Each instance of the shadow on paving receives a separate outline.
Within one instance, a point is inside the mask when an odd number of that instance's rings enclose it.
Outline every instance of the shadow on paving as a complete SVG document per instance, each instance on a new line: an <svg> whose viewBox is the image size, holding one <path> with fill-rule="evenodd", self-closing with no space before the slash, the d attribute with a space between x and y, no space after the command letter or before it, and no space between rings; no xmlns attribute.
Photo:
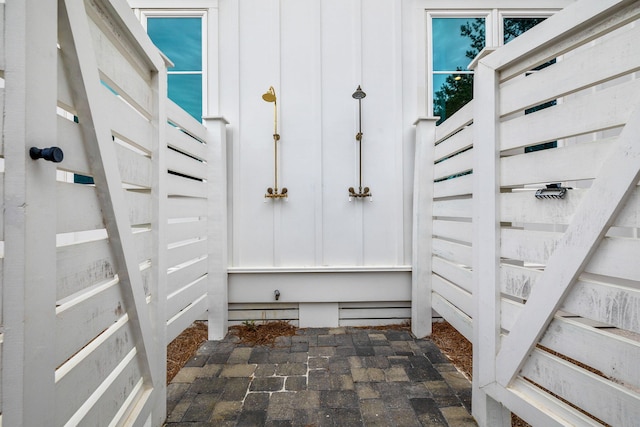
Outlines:
<svg viewBox="0 0 640 427"><path fill-rule="evenodd" d="M408 331L347 328L300 329L295 336L277 338L274 347L262 346L251 347L240 343L235 335L228 335L223 341L206 341L174 378L167 388L167 427L232 426L382 426L477 426L470 413L471 397L471 384L449 361L431 340L415 339Z"/></svg>

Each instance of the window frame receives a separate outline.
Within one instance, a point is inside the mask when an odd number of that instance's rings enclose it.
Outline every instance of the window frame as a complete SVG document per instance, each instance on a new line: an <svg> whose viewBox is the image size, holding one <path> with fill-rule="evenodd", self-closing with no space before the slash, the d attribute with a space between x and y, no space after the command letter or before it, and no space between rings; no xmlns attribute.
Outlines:
<svg viewBox="0 0 640 427"><path fill-rule="evenodd" d="M424 39L426 43L425 74L426 74L425 109L428 116L433 118L434 114L434 74L439 74L434 70L433 51L434 40L433 37L433 18L468 18L472 19L479 18L485 18L485 47L493 48L503 46L504 32L504 18L547 18L553 15L558 10L545 8L546 9L478 9L470 8L468 9L444 10L445 9L431 10L425 10L425 27L426 33ZM459 74L474 74L472 70L464 70Z"/></svg>
<svg viewBox="0 0 640 427"><path fill-rule="evenodd" d="M208 89L209 85L208 78L209 73L208 66L209 59L208 54L208 9L179 9L139 9L139 18L146 33L147 31L147 20L150 18L201 18L201 70L198 72L172 71L167 68L167 75L182 75L186 74L193 75L200 74L202 83L201 97L202 109L202 117L206 117L208 113ZM200 121L204 120L200 117Z"/></svg>

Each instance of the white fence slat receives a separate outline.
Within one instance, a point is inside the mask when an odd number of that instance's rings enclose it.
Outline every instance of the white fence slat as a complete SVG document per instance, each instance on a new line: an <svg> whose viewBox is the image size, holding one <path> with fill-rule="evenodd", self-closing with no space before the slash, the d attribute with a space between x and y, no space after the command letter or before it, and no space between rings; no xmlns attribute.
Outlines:
<svg viewBox="0 0 640 427"><path fill-rule="evenodd" d="M561 104L551 107L501 123L500 130L501 149L503 150L532 145L555 140L625 125L631 116L633 101L640 98L640 78L601 90L591 94L578 97L573 97ZM527 133L521 130L527 128Z"/></svg>
<svg viewBox="0 0 640 427"><path fill-rule="evenodd" d="M99 229L104 229L104 222L100 205L96 191L95 186L89 185L56 182L57 202L57 233L63 233Z"/></svg>
<svg viewBox="0 0 640 427"><path fill-rule="evenodd" d="M55 425L63 425L94 392L100 384L134 347L134 343L130 340L131 332L127 316L123 316L93 341L86 346L73 358L65 362L56 372L56 404Z"/></svg>
<svg viewBox="0 0 640 427"><path fill-rule="evenodd" d="M433 220L433 235L438 237L456 240L471 244L472 222Z"/></svg>
<svg viewBox="0 0 640 427"><path fill-rule="evenodd" d="M153 217L152 196L150 192L129 190L124 192L127 205L129 208L129 219L132 226L134 225L151 224Z"/></svg>
<svg viewBox="0 0 640 427"><path fill-rule="evenodd" d="M450 177L459 173L468 171L473 168L473 150L468 150L440 162L434 165L434 180Z"/></svg>
<svg viewBox="0 0 640 427"><path fill-rule="evenodd" d="M501 231L501 257L524 261L527 262L544 264L553 253L562 234L562 233L503 228Z"/></svg>
<svg viewBox="0 0 640 427"><path fill-rule="evenodd" d="M455 284L444 279L437 275L432 275L432 286L433 292L435 292L462 311L468 316L471 317L473 310L473 303L472 296L470 293L459 287Z"/></svg>
<svg viewBox="0 0 640 427"><path fill-rule="evenodd" d="M438 126L436 128L436 134L435 141L441 141L469 125L473 120L473 100L472 100L466 104L452 116Z"/></svg>
<svg viewBox="0 0 640 427"><path fill-rule="evenodd" d="M168 261L170 265L175 266L194 259L207 255L207 239L202 239L181 243L169 248L168 253Z"/></svg>
<svg viewBox="0 0 640 427"><path fill-rule="evenodd" d="M98 283L112 278L116 274L116 270L110 245L107 240L94 241L60 247L57 250L57 264L56 275L57 297L58 301L76 292Z"/></svg>
<svg viewBox="0 0 640 427"><path fill-rule="evenodd" d="M150 158L136 153L133 151L118 144L114 143L118 162L118 167L123 182L147 188L151 187L152 171L152 166Z"/></svg>
<svg viewBox="0 0 640 427"><path fill-rule="evenodd" d="M541 270L503 263L500 265L500 278L501 292L511 296L526 299L530 296L531 289L535 286L535 282L542 272Z"/></svg>
<svg viewBox="0 0 640 427"><path fill-rule="evenodd" d="M206 276L204 276L191 283L187 284L179 290L168 295L167 300L167 307L166 316L167 320L171 318L184 309L190 304L202 297L207 295L207 283Z"/></svg>
<svg viewBox="0 0 640 427"><path fill-rule="evenodd" d="M469 341L472 341L473 337L472 336L473 332L472 319L467 315L437 294L432 294L432 308L439 314Z"/></svg>
<svg viewBox="0 0 640 427"><path fill-rule="evenodd" d="M462 176L433 183L433 188L434 198L470 195L473 191L473 184L474 174L468 174Z"/></svg>
<svg viewBox="0 0 640 427"><path fill-rule="evenodd" d="M139 364L139 355L137 358L135 349L130 352L110 374L91 397L81 408L79 419L71 419L69 425L90 425L95 426L102 425L106 421L116 426L120 420L114 419L119 413L122 408L123 404L128 401L128 397L133 393L139 394L143 382L142 375ZM144 402L138 400L137 404L141 406Z"/></svg>
<svg viewBox="0 0 640 427"><path fill-rule="evenodd" d="M500 194L500 222L526 223L531 224L537 223L540 224L568 224L572 217L574 211L582 200L584 193L589 190L579 189L574 189L568 191L564 198L551 201L544 199L539 199L535 197L536 190L518 191Z"/></svg>
<svg viewBox="0 0 640 427"><path fill-rule="evenodd" d="M501 321L500 325L504 330L509 331L512 329L520 314L522 312L523 304L506 298L502 298L500 304L501 316L500 321Z"/></svg>
<svg viewBox="0 0 640 427"><path fill-rule="evenodd" d="M170 125L166 125L167 145L174 148L175 148L182 152L186 153L200 159L207 159L207 149L206 145L175 127Z"/></svg>
<svg viewBox="0 0 640 427"><path fill-rule="evenodd" d="M202 125L200 121L195 120L192 116L180 107L168 98L166 104L168 120L184 130L198 139L205 142L207 139L207 131ZM188 150L186 151L192 154L196 154ZM173 146L173 143L168 144ZM207 158L204 156L200 158Z"/></svg>
<svg viewBox="0 0 640 427"><path fill-rule="evenodd" d="M0 172L0 200L4 201L4 192L5 194L4 188L5 176L4 172ZM4 213L0 213L0 241L4 241ZM1 308L2 304L0 304ZM1 315L0 318L1 320Z"/></svg>
<svg viewBox="0 0 640 427"><path fill-rule="evenodd" d="M472 198L465 198L463 199L439 200L433 202L433 216L437 217L472 218Z"/></svg>
<svg viewBox="0 0 640 427"><path fill-rule="evenodd" d="M167 342L170 342L195 321L201 318L207 309L207 297L205 295L183 310L167 322Z"/></svg>
<svg viewBox="0 0 640 427"><path fill-rule="evenodd" d="M61 165L65 170L83 175L92 175L88 162L80 127L77 123L62 117L58 115L57 120L57 145L65 152L64 161Z"/></svg>
<svg viewBox="0 0 640 427"><path fill-rule="evenodd" d="M608 424L618 426L635 426L640 418L640 407L637 403L639 395L625 388L541 350L535 349L528 360L523 366L521 374L525 377L582 408Z"/></svg>
<svg viewBox="0 0 640 427"><path fill-rule="evenodd" d="M433 238L433 254L446 260L456 263L469 266L472 265L472 253L471 246L464 245L447 241L441 239Z"/></svg>
<svg viewBox="0 0 640 427"><path fill-rule="evenodd" d="M472 272L470 268L465 268L461 265L450 262L438 257L433 257L432 262L432 272L455 284L469 293L472 293Z"/></svg>
<svg viewBox="0 0 640 427"><path fill-rule="evenodd" d="M110 113L110 125L114 133L123 139L132 142L148 153L152 151L152 142L154 127L150 121L125 102L122 98L117 96L111 92L105 87L103 87L103 99Z"/></svg>
<svg viewBox="0 0 640 427"><path fill-rule="evenodd" d="M500 104L500 114L505 115L519 110L523 110L577 90L603 82L624 74L628 74L640 69L640 48L637 42L640 37L640 27L635 26L622 33L606 39L597 41L595 45L586 48L569 55L565 55L562 60L540 71L528 76L524 79L515 80L504 86L501 91ZM588 72L578 72L574 70L588 70ZM536 87L535 91L527 89L532 87Z"/></svg>
<svg viewBox="0 0 640 427"><path fill-rule="evenodd" d="M121 286L117 280L113 280L73 301L58 309L56 323L57 336L56 343L55 359L58 366L113 324L124 314L126 309L122 296Z"/></svg>
<svg viewBox="0 0 640 427"><path fill-rule="evenodd" d="M562 182L560 181L590 179L595 178L601 164L601 159L605 157L610 150L615 139L585 143L521 154L501 159L500 173L501 185L508 187L537 183Z"/></svg>
<svg viewBox="0 0 640 427"><path fill-rule="evenodd" d="M199 181L170 174L169 175L166 180L167 190L169 196L183 196L203 198L207 198L207 182Z"/></svg>
<svg viewBox="0 0 640 427"><path fill-rule="evenodd" d="M4 122L5 102L5 89L0 87L0 129L4 129ZM3 133L0 133L0 155L4 157L4 137ZM2 42L0 39L0 45ZM1 50L4 47L0 47ZM2 54L0 51L0 55Z"/></svg>
<svg viewBox="0 0 640 427"><path fill-rule="evenodd" d="M194 221L174 223L169 224L167 228L167 241L169 244L201 237L203 238L207 236L207 220L197 220L199 221Z"/></svg>
<svg viewBox="0 0 640 427"><path fill-rule="evenodd" d="M637 262L640 251L640 239L627 238L605 237L589 262L585 267L586 272L608 276L637 281L640 276L640 263Z"/></svg>
<svg viewBox="0 0 640 427"><path fill-rule="evenodd" d="M206 199L174 196L168 198L167 205L167 215L169 219L180 218L185 218L202 217L207 216L207 203Z"/></svg>
<svg viewBox="0 0 640 427"><path fill-rule="evenodd" d="M440 142L435 145L434 152L434 160L436 161L460 152L473 146L473 133L471 127L466 127L461 130L447 139Z"/></svg>
<svg viewBox="0 0 640 427"><path fill-rule="evenodd" d="M92 19L88 20L90 33L93 43L98 68L103 79L107 80L107 84L120 95L146 115L150 117L153 113L153 100L151 86L151 74L148 69L144 70L130 62L132 55L122 52L126 49L121 43L118 47L114 42L115 37L111 35L109 30L105 31L98 27ZM103 20L103 28L110 24L105 25Z"/></svg>
<svg viewBox="0 0 640 427"><path fill-rule="evenodd" d="M57 82L57 88L58 104L73 111L74 111L73 105L74 105L70 87L69 80L60 49L57 49L57 71L58 75Z"/></svg>
<svg viewBox="0 0 640 427"><path fill-rule="evenodd" d="M609 332L605 329L597 329L573 320L556 316L542 338L540 344L572 359L580 362L601 372L608 377L635 388L640 388L640 375L637 362L640 351L640 343Z"/></svg>
<svg viewBox="0 0 640 427"><path fill-rule="evenodd" d="M190 283L207 274L207 258L203 258L191 263L187 264L179 268L175 267L170 268L169 271L167 281L167 293L170 294L182 288L185 284Z"/></svg>
<svg viewBox="0 0 640 427"><path fill-rule="evenodd" d="M362 301L358 302L350 301L348 302L339 302L339 309L350 309L373 308L411 308L411 301Z"/></svg>
<svg viewBox="0 0 640 427"><path fill-rule="evenodd" d="M561 309L580 316L640 334L640 290L622 286L598 282L585 279L581 279L576 282L563 302Z"/></svg>
<svg viewBox="0 0 640 427"><path fill-rule="evenodd" d="M207 175L207 164L188 156L174 150L168 149L166 153L166 163L168 170L176 172L193 177L202 179L206 179Z"/></svg>

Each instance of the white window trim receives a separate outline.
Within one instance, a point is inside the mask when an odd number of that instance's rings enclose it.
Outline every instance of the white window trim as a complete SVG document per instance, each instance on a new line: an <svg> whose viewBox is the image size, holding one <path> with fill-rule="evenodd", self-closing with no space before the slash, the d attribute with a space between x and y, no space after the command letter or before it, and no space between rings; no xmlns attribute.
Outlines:
<svg viewBox="0 0 640 427"><path fill-rule="evenodd" d="M147 30L147 19L156 17L169 18L174 17L179 18L192 17L201 18L201 22L202 28L201 33L202 59L201 69L202 83L201 99L202 105L202 113L203 117L207 117L209 109L208 102L209 74L208 65L209 61L208 54L208 31L209 27L208 22L208 9L137 9L139 18L146 32ZM193 72L173 72L168 69L168 74L196 74Z"/></svg>

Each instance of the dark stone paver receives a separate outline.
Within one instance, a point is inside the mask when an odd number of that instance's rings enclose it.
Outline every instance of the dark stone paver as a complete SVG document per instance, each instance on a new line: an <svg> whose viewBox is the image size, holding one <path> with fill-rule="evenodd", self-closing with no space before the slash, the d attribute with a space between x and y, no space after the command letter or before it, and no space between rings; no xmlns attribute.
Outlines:
<svg viewBox="0 0 640 427"><path fill-rule="evenodd" d="M471 400L471 384L449 361L432 341L415 339L409 332L400 330L384 330L342 327L300 329L295 336L278 338L274 347L259 346L252 347L239 343L237 337L229 336L220 341L205 342L167 388L167 412L166 427L231 426L235 427L280 426L305 427L403 426L466 427L477 425L470 414Z"/></svg>

